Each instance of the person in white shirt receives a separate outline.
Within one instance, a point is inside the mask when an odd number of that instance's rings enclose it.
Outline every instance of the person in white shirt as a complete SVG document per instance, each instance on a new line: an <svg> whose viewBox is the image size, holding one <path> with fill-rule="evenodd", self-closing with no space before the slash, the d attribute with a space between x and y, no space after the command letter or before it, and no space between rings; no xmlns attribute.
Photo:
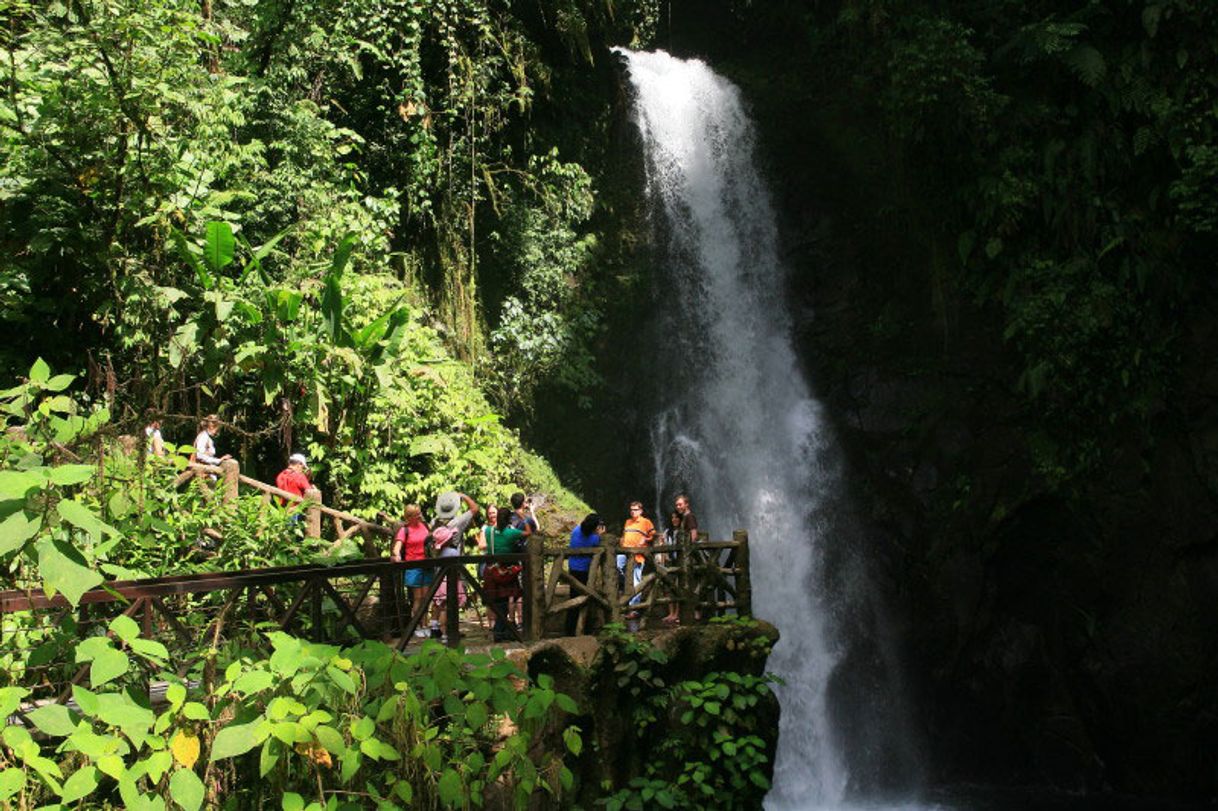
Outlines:
<svg viewBox="0 0 1218 811"><path fill-rule="evenodd" d="M213 413L200 421L200 431L194 443L195 453L195 461L200 464L213 465L218 465L222 462L232 458L229 454L217 457L214 439L220 430L220 419Z"/></svg>
<svg viewBox="0 0 1218 811"><path fill-rule="evenodd" d="M148 454L159 457L164 457L166 452L160 428L161 426L159 419L151 418L145 428L145 432Z"/></svg>

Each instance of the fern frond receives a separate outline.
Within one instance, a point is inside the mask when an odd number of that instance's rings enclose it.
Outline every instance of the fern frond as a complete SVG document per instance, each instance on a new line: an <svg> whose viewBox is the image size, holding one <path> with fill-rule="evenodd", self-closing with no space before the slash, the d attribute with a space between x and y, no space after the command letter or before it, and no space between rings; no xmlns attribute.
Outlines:
<svg viewBox="0 0 1218 811"><path fill-rule="evenodd" d="M1092 88L1097 87L1107 74L1107 63L1103 56L1097 49L1089 45L1081 44L1076 46L1066 53L1064 61L1083 83Z"/></svg>

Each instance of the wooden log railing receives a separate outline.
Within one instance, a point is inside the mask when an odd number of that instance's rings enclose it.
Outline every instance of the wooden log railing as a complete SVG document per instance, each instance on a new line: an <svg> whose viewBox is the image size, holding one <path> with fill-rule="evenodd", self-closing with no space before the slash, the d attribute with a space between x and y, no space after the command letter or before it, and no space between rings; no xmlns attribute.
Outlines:
<svg viewBox="0 0 1218 811"><path fill-rule="evenodd" d="M273 498L302 505L305 524L305 535L309 538L322 538L323 515L332 521L336 542L345 540L358 533L363 537L365 554L369 556L376 554L375 537L380 536L391 536L389 528L347 512L323 505L321 490L313 486L302 496L284 490L241 473L237 460L228 459L215 466L191 462L180 474L174 483L179 486L193 479L210 492L209 479L218 482L222 501L227 503L237 499L242 484L262 493L264 503L269 504Z"/></svg>
<svg viewBox="0 0 1218 811"><path fill-rule="evenodd" d="M530 539L528 554L537 582L526 588L526 598L535 603L532 613L534 624L530 636L539 638L550 617L577 611L576 634L583 633L597 611L606 622L620 622L624 615L635 614L643 625L652 624L654 610L677 603L682 624L728 612L743 616L752 615L752 595L747 531L738 530L731 541L692 542L684 532L676 544L641 547L621 547L610 543L597 547L546 551L540 538ZM562 563L576 557L590 557L588 583L584 584L571 575ZM621 575L616 565L619 555L625 558ZM633 581L636 570L640 573L637 587Z"/></svg>
<svg viewBox="0 0 1218 811"><path fill-rule="evenodd" d="M263 642L263 631L278 629L319 642L340 643L371 639L394 639L402 650L413 640L413 632L423 621L440 583L447 581L450 595L457 595L457 580L463 577L475 593L485 596L481 585L465 567L471 563L521 564L529 572L527 554L437 558L397 563L384 558L329 565L284 566L235 572L219 572L110 582L84 593L75 607L60 594L48 595L41 589L0 591L0 653L30 653L35 646L61 649L59 656L40 656L46 661L5 672L0 681L39 687L43 697L66 698L89 668L74 666L73 646L80 638L107 633L109 622L122 613L138 622L145 637L163 643L170 653L170 666L184 676L196 662L201 645L212 647L239 639L253 647ZM403 585L404 573L413 568L436 572L421 609L413 613ZM448 601L448 645L456 647L463 642L456 598Z"/></svg>
<svg viewBox="0 0 1218 811"><path fill-rule="evenodd" d="M584 549L545 549L544 538L532 536L524 553L433 558L402 563L379 558L329 565L302 565L108 582L84 593L75 607L60 594L46 595L41 589L0 591L0 656L13 655L0 681L37 687L35 697L65 699L88 669L74 664L73 647L78 640L107 631L108 623L121 613L138 621L145 637L162 642L170 652L169 666L185 675L193 665L203 642L212 647L229 642L262 645L265 630L279 629L320 642L339 643L373 638L390 639L403 651L426 616L441 583L446 584L447 645L462 645L458 583L490 605L482 583L467 568L474 563L520 564L523 590L523 634L509 625L508 634L523 642L558 634L568 612L576 611L576 634L589 631L596 622L620 621L626 612L636 612L642 626L653 624L659 609L677 602L683 624L728 612L751 614L747 532L736 532L732 541L692 543L685 537L675 545L625 549L612 544ZM402 576L410 569L430 570L435 574L416 609L407 598ZM571 576L566 564L575 557L590 557L588 583ZM616 555L626 554L625 583L619 583ZM633 569L643 569L638 587L633 584ZM15 655L40 648L38 657Z"/></svg>

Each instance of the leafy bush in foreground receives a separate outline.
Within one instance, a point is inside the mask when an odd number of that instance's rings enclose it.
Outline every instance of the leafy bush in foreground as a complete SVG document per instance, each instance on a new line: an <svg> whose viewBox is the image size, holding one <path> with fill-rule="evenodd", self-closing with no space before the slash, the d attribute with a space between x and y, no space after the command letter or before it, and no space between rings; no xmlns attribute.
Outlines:
<svg viewBox="0 0 1218 811"><path fill-rule="evenodd" d="M534 743L556 712L575 712L575 704L543 675L534 686L499 650L489 655L464 654L430 643L409 659L378 641L344 649L305 641L282 633L270 633L271 655L247 650L221 663L215 650L205 652L184 677L163 669L164 699L152 704L138 677L141 662L166 668L165 648L139 637L136 622L121 616L110 624L111 636L89 637L78 650L91 661L87 684L73 687L74 706L46 704L26 713L27 725L9 724L0 737L0 801L24 808L47 802L155 810L175 806L194 811L207 803L226 807L343 808L467 808L487 804L523 808L536 790L559 800L573 788L573 776L558 755ZM11 716L28 691L18 687L0 689L0 712ZM569 727L562 737L570 751L579 752L579 732Z"/></svg>

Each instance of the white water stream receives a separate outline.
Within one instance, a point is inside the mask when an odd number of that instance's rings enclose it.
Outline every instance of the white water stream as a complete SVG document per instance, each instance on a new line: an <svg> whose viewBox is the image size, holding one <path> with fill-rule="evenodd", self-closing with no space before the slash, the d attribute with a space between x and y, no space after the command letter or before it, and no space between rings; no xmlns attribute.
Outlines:
<svg viewBox="0 0 1218 811"><path fill-rule="evenodd" d="M782 633L768 665L782 679L780 736L773 788L765 800L767 809L839 807L849 779L833 734L826 705L827 683L838 658L826 623L830 611L819 588L825 539L821 519L826 496L835 485L824 423L792 346L792 323L785 298L786 273L779 257L775 219L767 189L754 164L754 133L737 88L698 60L680 60L667 54L623 51L636 97L634 115L643 140L649 193L657 209L657 230L666 240L665 298L666 322L658 368L666 370L665 402L652 428L657 498L661 523L670 510L673 487L687 488L700 523L719 539L742 527L750 531L755 614L776 624Z"/></svg>

